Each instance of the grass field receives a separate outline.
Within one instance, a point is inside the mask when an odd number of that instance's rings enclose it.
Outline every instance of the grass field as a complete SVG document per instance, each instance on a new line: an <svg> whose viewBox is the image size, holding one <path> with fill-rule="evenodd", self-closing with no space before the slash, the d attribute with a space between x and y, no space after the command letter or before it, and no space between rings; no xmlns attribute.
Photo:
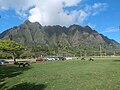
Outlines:
<svg viewBox="0 0 120 90"><path fill-rule="evenodd" d="M57 61L38 63L32 63L30 67L20 67L10 65L8 66L0 66L0 90L120 90L120 59L118 58L112 58L110 59L98 59L94 61L82 61L78 59L79 60L61 61Z"/></svg>

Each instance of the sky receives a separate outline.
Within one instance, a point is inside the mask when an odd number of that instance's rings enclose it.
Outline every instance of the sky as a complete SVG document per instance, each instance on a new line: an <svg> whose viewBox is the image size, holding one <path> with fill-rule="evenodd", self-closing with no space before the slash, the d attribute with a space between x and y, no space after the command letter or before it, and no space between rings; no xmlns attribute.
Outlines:
<svg viewBox="0 0 120 90"><path fill-rule="evenodd" d="M26 20L28 20L32 22L38 22L42 25L44 26L51 25L51 26L55 25L59 25L68 27L73 24L77 24L83 26L89 25L92 29L106 36L111 39L113 39L119 42L120 44L120 37L119 39L120 33L119 27L120 25L120 5L120 0L0 0L0 33L15 26L17 26L21 24Z"/></svg>

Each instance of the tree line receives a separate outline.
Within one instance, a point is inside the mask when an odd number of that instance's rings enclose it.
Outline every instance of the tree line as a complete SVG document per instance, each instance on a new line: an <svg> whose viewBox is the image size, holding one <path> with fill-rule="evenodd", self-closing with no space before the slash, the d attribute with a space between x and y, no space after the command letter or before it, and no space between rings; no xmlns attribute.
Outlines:
<svg viewBox="0 0 120 90"><path fill-rule="evenodd" d="M80 44L82 45L72 47L72 46L65 44L60 44L51 46L47 45L36 45L29 47L24 46L21 44L17 42L9 40L0 40L0 58L7 58L5 59L13 58L14 62L16 62L16 58L37 58L43 56L43 57L48 56L75 56L79 57L86 56L99 56L103 55L101 56L112 55L120 55L120 51L117 49L120 48L120 47L117 47L117 48L111 45L105 46L107 45L91 46L91 47L88 45Z"/></svg>

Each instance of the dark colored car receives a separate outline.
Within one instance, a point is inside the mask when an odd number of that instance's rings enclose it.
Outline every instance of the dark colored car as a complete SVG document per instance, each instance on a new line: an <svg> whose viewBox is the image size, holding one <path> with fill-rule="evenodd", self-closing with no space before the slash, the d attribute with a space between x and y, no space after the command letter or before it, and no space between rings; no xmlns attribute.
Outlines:
<svg viewBox="0 0 120 90"><path fill-rule="evenodd" d="M64 57L58 57L60 61L61 59L63 61L67 59Z"/></svg>
<svg viewBox="0 0 120 90"><path fill-rule="evenodd" d="M2 65L10 63L9 62L5 60L0 60L0 64Z"/></svg>
<svg viewBox="0 0 120 90"><path fill-rule="evenodd" d="M48 60L44 58L39 58L41 59L36 59L36 62L43 62Z"/></svg>

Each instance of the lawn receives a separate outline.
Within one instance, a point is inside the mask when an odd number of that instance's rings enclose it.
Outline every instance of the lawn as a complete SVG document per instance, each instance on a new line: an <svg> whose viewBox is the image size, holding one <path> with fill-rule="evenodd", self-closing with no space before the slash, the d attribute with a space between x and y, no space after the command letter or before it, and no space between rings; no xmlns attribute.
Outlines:
<svg viewBox="0 0 120 90"><path fill-rule="evenodd" d="M32 63L30 67L20 67L10 65L8 66L0 66L0 90L120 90L120 59L116 58L112 58L110 59L98 59L94 61L84 61L77 59L79 60L61 61L57 61L38 63Z"/></svg>

